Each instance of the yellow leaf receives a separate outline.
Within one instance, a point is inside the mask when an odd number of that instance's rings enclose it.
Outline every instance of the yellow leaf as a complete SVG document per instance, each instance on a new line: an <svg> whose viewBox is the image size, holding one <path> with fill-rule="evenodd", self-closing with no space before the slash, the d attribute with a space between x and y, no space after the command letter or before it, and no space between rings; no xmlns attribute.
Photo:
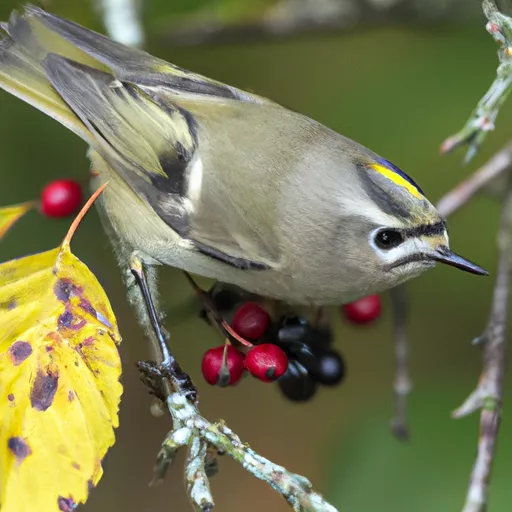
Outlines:
<svg viewBox="0 0 512 512"><path fill-rule="evenodd" d="M21 203L23 204L0 208L0 239L4 237L13 224L18 220L33 207L34 203L32 202Z"/></svg>
<svg viewBox="0 0 512 512"><path fill-rule="evenodd" d="M68 238L61 247L47 252L0 264L0 512L37 512L71 511L77 503L85 502L90 488L97 484L102 474L101 460L114 441L114 428L118 426L118 410L122 389L120 382L121 364L116 344L121 341L115 318L106 294L88 267L70 252Z"/></svg>

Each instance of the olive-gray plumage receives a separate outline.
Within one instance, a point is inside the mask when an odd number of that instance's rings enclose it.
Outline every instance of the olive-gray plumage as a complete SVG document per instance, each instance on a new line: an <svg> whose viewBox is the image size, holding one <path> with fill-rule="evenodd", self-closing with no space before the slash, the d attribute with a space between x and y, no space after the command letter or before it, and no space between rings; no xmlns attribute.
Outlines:
<svg viewBox="0 0 512 512"><path fill-rule="evenodd" d="M341 303L395 286L441 261L478 273L485 271L450 252L444 221L412 180L373 152L310 119L263 98L188 72L139 50L128 48L100 35L31 6L22 15L14 14L3 27L7 34L0 44L0 86L49 114L83 138L90 146L89 155L97 175L94 186L109 180L100 202L110 233L117 238L125 255L136 251L146 262L165 264L242 287L254 293L294 303L317 304Z"/></svg>

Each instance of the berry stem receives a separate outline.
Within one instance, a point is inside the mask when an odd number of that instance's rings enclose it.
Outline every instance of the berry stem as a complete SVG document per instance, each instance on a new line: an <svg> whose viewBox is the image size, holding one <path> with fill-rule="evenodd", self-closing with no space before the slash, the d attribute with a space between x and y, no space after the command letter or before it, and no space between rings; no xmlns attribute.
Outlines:
<svg viewBox="0 0 512 512"><path fill-rule="evenodd" d="M242 345L248 348L251 348L255 346L250 342L244 338L238 335L226 321L222 320L221 323L222 329L227 333L228 337L235 340Z"/></svg>
<svg viewBox="0 0 512 512"><path fill-rule="evenodd" d="M211 299L205 291L200 288L188 272L183 271L183 273L193 288L204 307L210 315L213 322L221 332L222 332L229 338L236 341L242 345L250 348L254 347L252 343L238 335L220 315L217 310Z"/></svg>

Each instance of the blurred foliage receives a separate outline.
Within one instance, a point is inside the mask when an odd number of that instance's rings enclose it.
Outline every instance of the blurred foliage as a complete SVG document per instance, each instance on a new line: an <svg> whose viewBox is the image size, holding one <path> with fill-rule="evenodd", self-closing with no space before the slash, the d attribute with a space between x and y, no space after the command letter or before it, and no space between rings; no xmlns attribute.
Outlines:
<svg viewBox="0 0 512 512"><path fill-rule="evenodd" d="M494 280L466 275L451 268L437 268L411 283L409 331L412 343L411 364L415 387L411 400L412 442L402 446L387 433L392 403L393 357L389 310L378 326L356 329L341 323L335 309L332 315L339 345L348 363L348 380L339 388L321 393L310 404L296 405L283 401L276 387L249 380L232 389L221 390L205 385L200 376L200 359L206 349L220 342L215 332L195 317L183 316L181 305L193 301L193 294L179 272L166 268L162 274L162 290L177 356L199 385L202 413L211 418L223 417L234 430L265 456L311 478L319 490L325 490L341 509L357 512L455 511L461 507L476 448L478 434L476 418L454 421L448 415L472 389L479 374L481 353L469 341L484 329ZM484 29L483 19L473 25L444 24L423 28L410 24L339 35L307 37L249 45L237 44L196 48L170 48L150 37L149 51L174 63L231 84L260 93L308 115L381 153L414 177L434 202L510 139L511 107L507 103L498 119L498 130L489 136L480 155L464 169L460 153L441 158L438 147L443 139L460 128L496 73L496 46ZM148 414L150 401L140 383L132 363L147 356L147 346L124 299L124 290L111 251L97 218L90 214L74 240L74 252L89 265L106 288L123 332L124 392L117 443L106 458L105 475L85 509L101 512L118 508L129 512L143 510L189 510L182 484L181 461L177 461L163 487L148 489L155 455L169 424L167 419L156 420ZM7 205L37 197L44 182L64 176L88 178L84 144L54 121L0 91L0 205ZM487 197L480 197L449 221L453 248L494 273L499 204ZM211 481L218 510L234 511L289 510L278 496L227 460L222 459L220 474ZM67 228L65 221L48 221L33 212L20 221L0 246L0 261L58 244ZM504 418L489 512L507 511L512 497L505 481L512 467L507 417ZM209 2L204 0L147 0L144 14L149 26ZM54 11L99 30L102 23L84 0L53 0ZM1 0L0 18L5 18L18 0ZM255 4L239 0L237 9L252 10Z"/></svg>
<svg viewBox="0 0 512 512"><path fill-rule="evenodd" d="M461 398L465 392L458 382L444 378L432 382L428 389L421 390L413 399L409 412L414 426L413 437L410 443L401 446L389 442L388 427L379 420L387 412L381 406L374 415L366 414L364 420L349 428L345 438L339 444L332 461L332 472L328 477L331 501L341 510L362 511L374 511L454 512L461 509L468 484L468 476L474 460L475 435L478 428L477 416L460 421L452 420L447 413ZM508 511L510 504L510 487L509 483L510 461L508 455L512 449L512 439L507 435L506 421L499 444L491 490L490 511Z"/></svg>

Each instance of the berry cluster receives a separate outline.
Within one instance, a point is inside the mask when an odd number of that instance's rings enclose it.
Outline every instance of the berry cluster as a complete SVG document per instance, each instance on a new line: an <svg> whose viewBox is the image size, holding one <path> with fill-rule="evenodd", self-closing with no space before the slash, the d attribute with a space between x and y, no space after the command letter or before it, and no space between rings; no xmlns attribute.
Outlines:
<svg viewBox="0 0 512 512"><path fill-rule="evenodd" d="M246 370L255 377L264 382L271 382L283 376L288 368L288 359L286 353L276 344L265 342L267 332L271 324L271 318L267 311L256 302L247 301L239 304L234 313L231 322L231 326L234 332L243 342L236 346L228 344L210 349L205 353L202 363L202 371L206 381L211 384L226 385L236 384L241 378ZM225 291L220 303L216 299L215 294L211 294L217 309L225 309ZM237 296L232 296L234 301L231 305L236 305Z"/></svg>
<svg viewBox="0 0 512 512"><path fill-rule="evenodd" d="M320 386L335 386L343 380L346 372L345 363L341 354L332 347L333 338L330 328L324 325L314 325L306 319L298 315L285 314L274 320L254 296L247 293L234 286L217 283L208 293L217 312L229 323L235 335L232 343L210 349L204 355L202 363L202 371L206 381L211 384L224 386L237 384L246 372L264 382L277 381L281 392L291 401L306 401L313 397ZM379 317L381 309L379 296L370 296L342 307L343 315L350 321L357 324L369 323ZM204 309L201 314L204 319L211 320Z"/></svg>
<svg viewBox="0 0 512 512"><path fill-rule="evenodd" d="M331 347L333 339L331 331L327 326L318 327L311 325L304 317L286 315L277 321L276 332L276 342L280 344L289 356L290 360L288 372L279 382L279 386L284 395L292 401L302 401L309 400L317 391L319 385L334 386L340 383L345 376L346 368L342 355Z"/></svg>

